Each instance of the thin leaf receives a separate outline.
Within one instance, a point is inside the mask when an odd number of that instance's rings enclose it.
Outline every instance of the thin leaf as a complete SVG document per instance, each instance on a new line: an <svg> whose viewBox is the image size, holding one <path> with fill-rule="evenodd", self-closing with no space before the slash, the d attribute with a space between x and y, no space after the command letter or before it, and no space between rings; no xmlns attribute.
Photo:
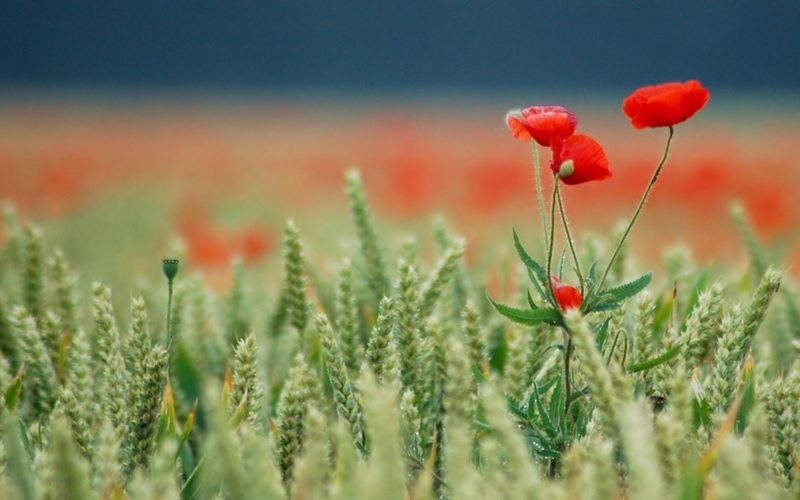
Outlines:
<svg viewBox="0 0 800 500"><path fill-rule="evenodd" d="M484 383L488 381L487 377L483 370L475 363L471 363L471 369L476 381L480 384Z"/></svg>
<svg viewBox="0 0 800 500"><path fill-rule="evenodd" d="M606 359L606 363L607 367L610 364L611 358L613 354L616 349L619 338L623 335L623 331L618 331L614 338L614 340L608 352L608 354Z"/></svg>
<svg viewBox="0 0 800 500"><path fill-rule="evenodd" d="M26 425L21 419L17 419L20 440L26 452L32 461L35 456L35 452L32 444L29 437ZM39 426L39 432L41 435L41 426Z"/></svg>
<svg viewBox="0 0 800 500"><path fill-rule="evenodd" d="M515 248L521 260L526 267L536 273L543 282L547 279L547 274L544 268L535 261L525 250L522 246L516 231L512 229Z"/></svg>
<svg viewBox="0 0 800 500"><path fill-rule="evenodd" d="M184 472L187 477L190 476L195 467L194 462L194 456L191 448L187 442L195 423L198 405L196 400L192 411L187 418L187 420L183 427L179 440L178 452L176 453L175 460L176 462L179 457Z"/></svg>
<svg viewBox="0 0 800 500"><path fill-rule="evenodd" d="M156 439L157 444L163 442L165 437L172 437L177 435L177 420L173 393L169 377L167 377L167 381L163 396L160 414L158 431Z"/></svg>
<svg viewBox="0 0 800 500"><path fill-rule="evenodd" d="M538 388L538 390L539 394L543 394L547 392L555 383L560 381L560 375L553 378Z"/></svg>
<svg viewBox="0 0 800 500"><path fill-rule="evenodd" d="M228 425L232 427L238 427L247 415L247 407L248 393L246 389L245 392L239 404L236 408L232 413L228 421Z"/></svg>
<svg viewBox="0 0 800 500"><path fill-rule="evenodd" d="M652 368L675 358L681 353L682 345L679 344L657 357L643 362L631 365L627 368L629 373L634 373L646 370Z"/></svg>
<svg viewBox="0 0 800 500"><path fill-rule="evenodd" d="M736 417L735 428L737 434L742 435L747 425L747 420L750 412L755 405L756 399L756 389L754 363L753 357L749 354L744 363L741 376L741 381L739 389L739 393L742 399L739 411Z"/></svg>
<svg viewBox="0 0 800 500"><path fill-rule="evenodd" d="M510 413L516 417L523 421L528 420L528 412L524 410L520 406L520 402L516 401L512 396L506 395L506 397Z"/></svg>
<svg viewBox="0 0 800 500"><path fill-rule="evenodd" d="M196 498L202 482L202 474L204 466L204 460L202 457L198 462L196 466L183 485L181 492L182 500L192 500Z"/></svg>
<svg viewBox="0 0 800 500"><path fill-rule="evenodd" d="M5 399L6 406L10 412L16 411L15 410L20 398L22 389L22 378L25 362L23 361L16 376L11 382L6 390L4 397Z"/></svg>
<svg viewBox="0 0 800 500"><path fill-rule="evenodd" d="M597 304L593 305L591 311L600 310L600 308L618 304L642 291L649 284L654 273L650 272L634 280L619 286L601 292Z"/></svg>
<svg viewBox="0 0 800 500"><path fill-rule="evenodd" d="M587 281L590 287L596 282L596 269L599 262L598 260L595 260L590 267L588 274Z"/></svg>
<svg viewBox="0 0 800 500"><path fill-rule="evenodd" d="M557 428L553 423L548 414L539 396L538 390L534 390L531 394L531 398L535 404L541 419L542 424L544 425L544 429L549 436L554 436L558 434ZM535 382L534 385L535 388Z"/></svg>
<svg viewBox="0 0 800 500"><path fill-rule="evenodd" d="M548 410L550 419L554 424L557 430L561 433L562 425L566 420L564 411L565 407L565 397L562 384L558 383L555 387L551 396Z"/></svg>
<svg viewBox="0 0 800 500"><path fill-rule="evenodd" d="M740 393L736 398L729 409L725 420L718 429L710 446L699 462L698 467L701 477L705 478L713 466L716 460L718 454L728 436L730 435L734 428L744 395Z"/></svg>
<svg viewBox="0 0 800 500"><path fill-rule="evenodd" d="M693 424L695 428L701 425L707 429L711 429L711 409L706 397L700 384L694 376L692 376L691 382L694 398L692 399L694 412L693 411L694 420Z"/></svg>
<svg viewBox="0 0 800 500"><path fill-rule="evenodd" d="M709 267L706 266L695 281L685 307L684 326L686 320L690 316L698 302L700 294L706 287L709 275Z"/></svg>
<svg viewBox="0 0 800 500"><path fill-rule="evenodd" d="M652 331L653 333L661 331L668 322L675 302L674 297L671 293L666 299L659 298L656 305L656 310L653 321L653 327Z"/></svg>
<svg viewBox="0 0 800 500"><path fill-rule="evenodd" d="M530 268L527 268L527 272L529 279L533 284L542 299L549 302L549 295L545 293L544 289L542 288L542 284L540 284L538 279L534 273Z"/></svg>
<svg viewBox="0 0 800 500"><path fill-rule="evenodd" d="M67 355L68 346L69 340L69 332L64 332L62 336L62 340L61 345L59 349L59 353L57 363L56 379L58 384L63 384Z"/></svg>
<svg viewBox="0 0 800 500"><path fill-rule="evenodd" d="M498 313L511 320L517 323L529 326L533 326L541 323L545 323L553 325L563 325L561 313L553 309L524 310L496 303L487 293L487 297Z"/></svg>
<svg viewBox="0 0 800 500"><path fill-rule="evenodd" d="M178 347L174 365L172 367L172 373L174 376L175 387L183 396L187 401L196 401L200 399L202 391L200 382L201 376L193 358L188 353L186 348L181 340ZM203 429L203 418L204 412L200 411L198 415L198 425Z"/></svg>
<svg viewBox="0 0 800 500"><path fill-rule="evenodd" d="M602 323L596 328L596 344L598 351L602 352L604 344L606 339L611 318L609 317Z"/></svg>
<svg viewBox="0 0 800 500"><path fill-rule="evenodd" d="M527 300L531 310L536 310L540 307L536 305L531 295L529 290L526 290Z"/></svg>

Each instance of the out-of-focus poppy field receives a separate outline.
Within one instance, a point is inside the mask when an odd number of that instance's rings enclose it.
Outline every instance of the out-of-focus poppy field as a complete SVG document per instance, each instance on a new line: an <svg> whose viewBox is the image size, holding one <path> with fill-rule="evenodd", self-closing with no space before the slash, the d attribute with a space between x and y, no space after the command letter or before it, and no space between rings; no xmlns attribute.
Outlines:
<svg viewBox="0 0 800 500"><path fill-rule="evenodd" d="M51 242L99 273L144 273L175 245L182 248L189 265L212 276L229 274L231 259L240 255L246 263L267 265L278 257L283 220L294 217L314 248L337 246L343 232L351 232L344 189L344 172L356 166L361 171L370 204L382 225L399 230L390 239L424 227L435 213L470 241L468 258L474 263L497 257L498 242L508 242L512 225L528 239L539 233L531 147L513 139L502 121L507 108L537 103L534 92L519 103L503 99L332 99L227 99L17 98L4 100L0 117L0 198L45 226ZM800 269L800 148L800 109L797 102L713 96L705 112L677 129L672 151L631 242L642 258L660 259L665 248L681 241L689 246L700 262L734 263L744 259L745 252L728 212L734 202L743 204L756 230L788 268ZM621 97L565 97L559 103L581 115L580 129L600 141L607 152L613 177L605 182L571 187L563 193L576 233L606 235L632 211L663 151L666 130L635 131L620 111Z"/></svg>

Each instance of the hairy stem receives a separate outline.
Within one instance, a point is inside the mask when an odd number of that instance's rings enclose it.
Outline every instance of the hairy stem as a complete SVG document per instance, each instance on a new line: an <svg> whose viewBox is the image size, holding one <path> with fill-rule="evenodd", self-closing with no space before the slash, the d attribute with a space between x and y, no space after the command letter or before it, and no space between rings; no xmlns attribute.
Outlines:
<svg viewBox="0 0 800 500"><path fill-rule="evenodd" d="M547 263L547 273L548 287L554 306L558 307L558 302L555 297L555 293L551 277L552 271L552 259L554 247L555 223L555 212L556 200L558 196L559 184L558 185L559 176L556 172L554 176L554 183L550 214L550 236Z"/></svg>
<svg viewBox="0 0 800 500"><path fill-rule="evenodd" d="M538 147L535 140L531 140L534 159L535 179L539 208L542 219L542 228L545 246L548 244L548 233L546 216L544 204L542 187L541 182Z"/></svg>
<svg viewBox="0 0 800 500"><path fill-rule="evenodd" d="M650 180L642 197L627 227L615 249L609 262L603 274L601 279L598 283L597 290L601 290L604 282L628 235L640 213L646 200L662 169L667 159L671 143L674 133L674 129L671 125L669 128L669 135L666 144L663 156L658 166Z"/></svg>
<svg viewBox="0 0 800 500"><path fill-rule="evenodd" d="M584 295L584 281L576 251L575 252L574 243L570 233L569 228L564 209L561 195L559 190L556 190L561 219L563 224L566 236L575 266L575 270L579 279L581 295Z"/></svg>
<svg viewBox="0 0 800 500"><path fill-rule="evenodd" d="M173 280L169 279L168 282L168 302L167 307L166 330L166 348L167 352L170 352L171 340L171 309L173 293Z"/></svg>
<svg viewBox="0 0 800 500"><path fill-rule="evenodd" d="M570 376L571 357L573 353L574 347L566 328L562 328L564 356L564 373L563 380L564 384L565 406L565 418L568 418L569 411L572 400L572 384Z"/></svg>

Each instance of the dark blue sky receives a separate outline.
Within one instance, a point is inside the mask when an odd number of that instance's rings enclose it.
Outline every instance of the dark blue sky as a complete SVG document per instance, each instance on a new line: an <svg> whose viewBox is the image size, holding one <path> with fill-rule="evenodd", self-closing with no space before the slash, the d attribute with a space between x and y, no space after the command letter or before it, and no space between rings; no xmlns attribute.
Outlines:
<svg viewBox="0 0 800 500"><path fill-rule="evenodd" d="M749 90L800 90L800 1L784 0L755 2L686 0L629 2L575 1L560 2L407 0L394 2L302 0L237 2L92 0L82 1L0 1L0 87L18 87L221 88L370 90L498 90L548 86L572 89L629 87L669 80L699 79L708 87Z"/></svg>

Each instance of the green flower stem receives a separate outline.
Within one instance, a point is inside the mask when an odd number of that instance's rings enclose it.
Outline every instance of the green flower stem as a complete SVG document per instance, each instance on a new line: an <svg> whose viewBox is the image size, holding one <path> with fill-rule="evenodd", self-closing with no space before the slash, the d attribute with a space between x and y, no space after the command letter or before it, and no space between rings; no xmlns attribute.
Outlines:
<svg viewBox="0 0 800 500"><path fill-rule="evenodd" d="M564 375L563 380L564 384L565 408L565 414L568 420L569 411L572 400L572 382L570 376L571 363L570 363L574 348L574 346L571 340L569 333L566 328L562 328L564 361Z"/></svg>
<svg viewBox="0 0 800 500"><path fill-rule="evenodd" d="M168 303L167 307L166 330L166 349L168 353L170 351L171 341L171 308L173 293L173 280L169 278L168 283Z"/></svg>
<svg viewBox="0 0 800 500"><path fill-rule="evenodd" d="M556 190L561 218L564 228L566 236L575 266L575 270L577 274L580 284L580 291L582 296L584 293L584 282L578 258L574 247L574 243L570 233L563 205L562 198L560 194L560 190Z"/></svg>
<svg viewBox="0 0 800 500"><path fill-rule="evenodd" d="M535 179L540 213L542 218L542 228L545 245L548 245L548 236L547 223L544 205L543 194L541 182L539 158L538 148L535 140L531 140L534 159Z"/></svg>
<svg viewBox="0 0 800 500"><path fill-rule="evenodd" d="M669 128L669 135L666 144L663 156L658 166L650 180L648 185L626 229L617 245L611 258L596 288L597 290L601 290L605 280L628 235L640 213L646 200L662 169L667 159L671 143L674 133L674 129L671 125Z"/></svg>
<svg viewBox="0 0 800 500"><path fill-rule="evenodd" d="M166 350L169 354L171 345L171 308L173 292L173 282L179 270L179 261L176 259L164 259L162 262L162 269L168 281L168 301L166 325Z"/></svg>
<svg viewBox="0 0 800 500"><path fill-rule="evenodd" d="M554 184L550 214L550 235L547 265L547 274L546 278L548 281L548 287L554 307L558 307L558 303L555 297L552 280L550 277L552 273L552 259L554 247L555 223L555 209L559 188L559 175L557 172L554 176Z"/></svg>

